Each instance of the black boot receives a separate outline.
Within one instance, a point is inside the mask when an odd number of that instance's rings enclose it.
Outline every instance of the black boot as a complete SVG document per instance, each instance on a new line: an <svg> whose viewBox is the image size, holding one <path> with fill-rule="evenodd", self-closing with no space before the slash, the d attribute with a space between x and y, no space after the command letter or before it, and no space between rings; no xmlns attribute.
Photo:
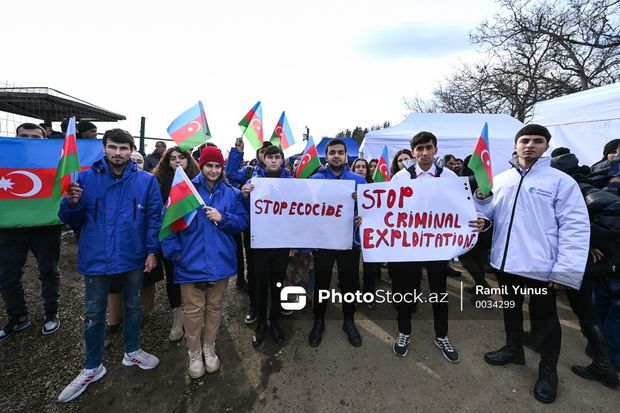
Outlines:
<svg viewBox="0 0 620 413"><path fill-rule="evenodd" d="M594 325L583 330L587 332L588 343L594 356L591 364L587 366L574 365L570 368L574 373L588 380L596 380L611 388L618 388L620 385L619 379L609 355L609 349L602 329L600 325Z"/></svg>
<svg viewBox="0 0 620 413"><path fill-rule="evenodd" d="M551 403L555 401L557 394L558 377L556 368L559 355L545 356L541 354L541 360L539 364L539 376L534 388L534 395L537 400L543 403Z"/></svg>
<svg viewBox="0 0 620 413"><path fill-rule="evenodd" d="M507 344L498 350L492 352L486 353L484 358L487 363L499 366L511 363L521 365L525 364L524 350L523 349L521 333L506 333L506 340Z"/></svg>
<svg viewBox="0 0 620 413"><path fill-rule="evenodd" d="M285 337L285 336L282 329L279 325L279 324L278 320L271 320L270 323L271 336L274 342L280 344L284 341Z"/></svg>
<svg viewBox="0 0 620 413"><path fill-rule="evenodd" d="M255 333L252 340L252 344L254 348L256 348L260 347L263 343L265 339L266 334L267 326L266 322L261 320L261 321L257 322Z"/></svg>
<svg viewBox="0 0 620 413"><path fill-rule="evenodd" d="M314 348L319 346L321 342L322 338L322 333L325 328L324 320L320 319L315 319L312 329L309 336L309 345Z"/></svg>
<svg viewBox="0 0 620 413"><path fill-rule="evenodd" d="M362 345L362 340L360 335L356 327L352 318L346 318L343 323L343 329L345 332L351 345L358 347Z"/></svg>

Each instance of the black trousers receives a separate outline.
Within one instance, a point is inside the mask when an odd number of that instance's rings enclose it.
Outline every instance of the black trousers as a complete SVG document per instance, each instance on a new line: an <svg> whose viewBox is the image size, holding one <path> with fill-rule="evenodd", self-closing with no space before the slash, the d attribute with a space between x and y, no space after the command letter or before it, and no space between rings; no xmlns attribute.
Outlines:
<svg viewBox="0 0 620 413"><path fill-rule="evenodd" d="M247 274L248 292L250 303L250 309L256 311L256 275L255 270L254 255L250 246L251 244L251 235L249 229L243 232L243 243L245 250L246 262Z"/></svg>
<svg viewBox="0 0 620 413"><path fill-rule="evenodd" d="M344 294L349 292L354 293L357 289L359 274L359 258L360 254L359 249L345 250L334 250L320 249L314 252L315 277L314 298L314 309L315 319L324 319L326 311L327 301L319 302L319 290L329 290L331 285L332 274L334 263L337 263L338 275L338 283L341 293ZM345 319L353 319L355 311L355 303L347 303L342 301L342 310Z"/></svg>
<svg viewBox="0 0 620 413"><path fill-rule="evenodd" d="M500 287L506 286L506 293L502 295L502 300L515 303L514 308L504 307L503 313L506 333L522 337L523 331L523 310L524 294L515 291L514 287L531 288L536 288L547 293L538 293L530 294L530 318L538 328L540 343L541 357L559 354L561 347L561 328L557 312L556 301L556 290L547 286L550 282L536 280L508 273L497 271L496 276Z"/></svg>
<svg viewBox="0 0 620 413"><path fill-rule="evenodd" d="M234 239L236 244L237 262L237 278L241 278L245 279L245 262L244 251L243 253L244 247L243 242L242 233L239 233L234 236Z"/></svg>
<svg viewBox="0 0 620 413"><path fill-rule="evenodd" d="M392 293L398 293L402 294L411 293L412 295L420 291L422 273L422 269L426 267L430 292L437 294L439 299L446 290L447 267L448 261L430 261L428 262L393 262L388 264L392 281ZM437 337L446 337L448 332L448 303L444 300L437 300L441 302L432 302L434 322L434 329ZM411 316L413 303L403 301L395 304L397 312L398 326L399 333L411 335Z"/></svg>
<svg viewBox="0 0 620 413"><path fill-rule="evenodd" d="M289 260L289 249L253 249L252 251L256 277L256 296L255 301L258 321L264 323L267 319L267 304L271 295L269 315L269 319L273 321L278 320L281 309L280 298L280 292L282 288Z"/></svg>
<svg viewBox="0 0 620 413"><path fill-rule="evenodd" d="M61 226L49 226L21 228L0 229L0 293L5 303L9 320L17 320L29 314L25 299L22 281L23 271L27 259L28 251L32 251L37 261L44 309L46 315L52 315L58 312L60 277L59 270L61 235Z"/></svg>
<svg viewBox="0 0 620 413"><path fill-rule="evenodd" d="M374 294L376 290L376 283L378 278L380 278L381 270L381 263L369 263L363 262L363 285L362 292L365 293L369 292Z"/></svg>
<svg viewBox="0 0 620 413"><path fill-rule="evenodd" d="M181 296L181 289L179 284L174 284L174 265L172 261L163 258L163 269L165 270L166 284L166 290L169 301L170 307L172 309L180 307L182 299Z"/></svg>

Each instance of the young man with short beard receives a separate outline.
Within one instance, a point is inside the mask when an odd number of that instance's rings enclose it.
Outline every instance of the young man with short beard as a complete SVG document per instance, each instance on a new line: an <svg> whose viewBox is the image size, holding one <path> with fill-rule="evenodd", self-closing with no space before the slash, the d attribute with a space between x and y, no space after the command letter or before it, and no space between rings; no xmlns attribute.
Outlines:
<svg viewBox="0 0 620 413"><path fill-rule="evenodd" d="M119 129L107 130L103 137L104 157L94 163L90 169L79 173L78 181L71 184L60 205L59 218L80 233L78 248L78 272L85 276L85 316L84 320L85 356L85 366L78 376L59 395L58 401L67 402L79 396L89 384L100 379L106 372L103 362L107 301L112 277L120 277L122 282L123 302L123 322L125 349L122 364L126 366L138 366L142 369L153 369L159 364L159 358L140 349L140 329L142 321L142 312L140 298L144 272L149 272L155 268L160 247L158 236L161 220L162 201L157 182L154 176L139 169L129 157L135 148L133 137L126 131Z"/></svg>
<svg viewBox="0 0 620 413"><path fill-rule="evenodd" d="M343 295L348 292L355 293L359 277L359 247L353 247L349 250L341 250L319 249L314 253L315 271L314 306L314 324L309 336L309 343L311 347L318 347L322 339L322 333L325 327L324 319L326 311L327 302L319 302L319 290L326 290L330 288L334 263L337 263L338 273L338 284ZM365 178L350 171L347 165L347 150L344 141L337 139L331 139L326 147L326 154L327 166L321 168L310 179L330 179L351 180L355 181L355 186L366 183ZM358 348L362 343L362 339L354 323L355 304L343 302L342 309L344 318L343 328L351 345Z"/></svg>
<svg viewBox="0 0 620 413"><path fill-rule="evenodd" d="M491 365L525 364L523 345L523 291L520 287L535 288L530 296L530 316L545 333L540 346L539 376L534 388L534 398L544 403L551 403L556 399L558 381L557 366L561 344L561 329L556 306L556 290L562 288L580 289L588 254L590 230L588 213L578 185L570 176L550 166L550 158L541 157L547 149L551 135L545 127L531 123L518 131L515 137L516 156L510 161L512 168L494 177L493 193L485 198L478 189L475 199L479 209L493 219L494 227L491 255L491 266L496 269L496 275L500 287L506 287L501 299L510 304L503 309L506 338L506 345L485 355L485 361Z"/></svg>

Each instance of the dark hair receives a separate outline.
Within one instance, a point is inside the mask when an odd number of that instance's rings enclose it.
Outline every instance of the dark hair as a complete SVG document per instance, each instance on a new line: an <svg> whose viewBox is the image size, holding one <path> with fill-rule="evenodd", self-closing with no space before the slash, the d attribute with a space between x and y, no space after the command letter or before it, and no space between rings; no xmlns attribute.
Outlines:
<svg viewBox="0 0 620 413"><path fill-rule="evenodd" d="M108 130L104 133L103 140L103 144L104 148L107 144L108 139L117 143L125 143L130 145L130 149L134 150L136 148L134 140L130 133L122 129L118 128Z"/></svg>
<svg viewBox="0 0 620 413"><path fill-rule="evenodd" d="M530 135L543 136L548 144L551 138L551 135L547 128L541 125L535 124L529 124L520 129L517 133L515 137L515 144L521 136Z"/></svg>
<svg viewBox="0 0 620 413"><path fill-rule="evenodd" d="M555 157L570 153L570 149L565 147L558 147L551 152L551 156L552 158Z"/></svg>
<svg viewBox="0 0 620 413"><path fill-rule="evenodd" d="M400 170L398 167L398 157L403 154L407 154L409 157L413 159L413 156L410 150L406 149L402 149L397 152L393 158L390 169L391 175L392 176L393 176Z"/></svg>
<svg viewBox="0 0 620 413"><path fill-rule="evenodd" d="M325 154L327 154L329 149L329 147L336 145L343 145L345 149L345 153L347 153L347 149L346 144L343 140L336 138L334 138L329 141L328 142L325 149Z"/></svg>
<svg viewBox="0 0 620 413"><path fill-rule="evenodd" d="M284 154L282 150L279 146L273 145L266 147L263 152L264 156L271 155L280 154L283 160L284 160Z"/></svg>
<svg viewBox="0 0 620 413"><path fill-rule="evenodd" d="M16 129L16 135L19 135L19 129L38 130L42 132L43 133L43 137L46 138L47 137L47 133L44 128L36 124L26 122L28 123L23 123L19 125Z"/></svg>
<svg viewBox="0 0 620 413"><path fill-rule="evenodd" d="M264 141L259 149L257 149L256 154L256 160L260 159L259 158L259 152L262 151L268 147L273 146L273 144L269 141Z"/></svg>
<svg viewBox="0 0 620 413"><path fill-rule="evenodd" d="M366 167L366 173L365 178L367 183L371 183L373 182L370 173L369 163L365 159L360 157L361 158L357 158L352 164L351 167L351 171L355 172L355 167L356 163L361 162L365 163Z"/></svg>
<svg viewBox="0 0 620 413"><path fill-rule="evenodd" d="M443 157L443 158L446 163L452 159L456 160L455 156L451 154L448 154Z"/></svg>
<svg viewBox="0 0 620 413"><path fill-rule="evenodd" d="M467 155L463 161L463 167L459 172L458 176L470 176L474 175L474 172L468 166L469 163L472 156L473 155Z"/></svg>
<svg viewBox="0 0 620 413"><path fill-rule="evenodd" d="M160 189L164 203L167 201L174 177L175 171L170 165L170 157L173 151L177 151L185 156L187 160L187 167L183 170L189 178L192 179L200 173L198 166L196 162L188 150L181 150L177 145L172 147L168 148L156 166L151 172L157 179L160 186Z"/></svg>
<svg viewBox="0 0 620 413"><path fill-rule="evenodd" d="M455 158L456 161L461 163L464 164L464 163L463 159L457 158Z"/></svg>
<svg viewBox="0 0 620 413"><path fill-rule="evenodd" d="M437 139L435 135L430 132L422 131L413 136L410 142L411 150L413 150L415 146L425 143L432 142L435 147L437 146Z"/></svg>
<svg viewBox="0 0 620 413"><path fill-rule="evenodd" d="M379 160L378 162L378 159L374 158L369 161L369 166L374 162L376 164L378 164Z"/></svg>
<svg viewBox="0 0 620 413"><path fill-rule="evenodd" d="M162 141L156 141L155 145L156 143L156 145L159 144L163 144L165 148L166 146L167 148L167 146L166 142Z"/></svg>

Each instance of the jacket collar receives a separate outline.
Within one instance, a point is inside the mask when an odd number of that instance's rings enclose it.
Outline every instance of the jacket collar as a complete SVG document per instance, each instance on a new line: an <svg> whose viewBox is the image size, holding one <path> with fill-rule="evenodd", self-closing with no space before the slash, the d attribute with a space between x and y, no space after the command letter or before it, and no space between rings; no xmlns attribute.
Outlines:
<svg viewBox="0 0 620 413"><path fill-rule="evenodd" d="M518 159L515 155L509 162L512 167L520 174L529 173L535 173L538 171L551 166L551 157L542 157L538 158L530 168L526 171L522 169L518 162Z"/></svg>
<svg viewBox="0 0 620 413"><path fill-rule="evenodd" d="M105 156L98 160L92 165L92 169L99 173L108 173L112 176L112 172ZM137 165L133 160L129 159L127 164L123 172L121 179L123 179L131 173L135 173L138 169Z"/></svg>

